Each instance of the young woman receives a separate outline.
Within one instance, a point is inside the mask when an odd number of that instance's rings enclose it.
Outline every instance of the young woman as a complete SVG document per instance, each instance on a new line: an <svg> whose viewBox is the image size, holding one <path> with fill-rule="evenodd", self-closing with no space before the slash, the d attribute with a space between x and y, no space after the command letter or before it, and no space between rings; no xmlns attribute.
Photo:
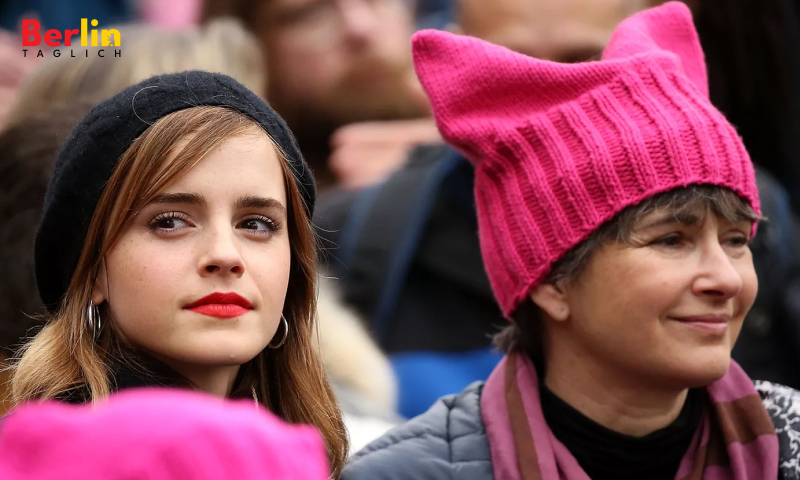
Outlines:
<svg viewBox="0 0 800 480"><path fill-rule="evenodd" d="M702 52L686 5L674 2L633 16L618 27L601 61L569 65L536 60L478 40L439 32L420 32L413 42L417 71L430 97L441 133L476 165L475 189L482 252L496 298L512 324L497 336L497 344L506 354L489 379L435 405L431 410L377 441L356 456L342 477L349 480L458 478L510 480L663 479L768 479L800 477L800 394L783 386L752 382L729 356L758 287L748 243L761 216L752 164L734 128L710 105Z"/></svg>
<svg viewBox="0 0 800 480"><path fill-rule="evenodd" d="M47 325L26 345L11 382L15 401L54 398L72 402L95 402L118 390L136 386L165 385L201 390L221 397L253 399L287 422L313 424L325 438L334 476L342 469L348 448L341 415L312 344L315 313L315 239L310 221L315 199L314 179L285 123L262 99L228 76L197 71L154 77L127 89L100 104L83 119L63 145L55 165L35 243L36 284L50 313Z"/></svg>

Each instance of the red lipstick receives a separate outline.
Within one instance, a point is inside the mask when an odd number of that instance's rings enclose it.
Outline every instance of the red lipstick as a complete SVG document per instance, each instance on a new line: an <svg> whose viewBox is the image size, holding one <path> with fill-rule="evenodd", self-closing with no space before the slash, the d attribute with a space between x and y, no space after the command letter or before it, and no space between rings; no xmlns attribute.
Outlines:
<svg viewBox="0 0 800 480"><path fill-rule="evenodd" d="M199 314L219 318L234 318L245 314L253 308L251 303L243 297L235 293L223 293L215 292L185 306L184 308Z"/></svg>

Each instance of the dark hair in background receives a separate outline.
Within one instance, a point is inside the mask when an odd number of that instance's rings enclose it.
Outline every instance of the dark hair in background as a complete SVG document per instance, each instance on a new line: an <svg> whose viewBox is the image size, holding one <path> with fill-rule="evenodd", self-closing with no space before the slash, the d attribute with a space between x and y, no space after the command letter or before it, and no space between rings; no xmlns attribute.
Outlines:
<svg viewBox="0 0 800 480"><path fill-rule="evenodd" d="M41 326L34 316L44 313L35 282L33 260L33 243L52 166L61 143L95 103L90 100L82 100L68 103L59 104L37 111L18 123L7 127L0 135L0 354L10 357L24 338L29 335L34 327Z"/></svg>
<svg viewBox="0 0 800 480"><path fill-rule="evenodd" d="M708 67L711 101L735 125L754 161L780 179L789 190L795 211L800 208L800 100L800 11L795 0L697 0L690 2Z"/></svg>

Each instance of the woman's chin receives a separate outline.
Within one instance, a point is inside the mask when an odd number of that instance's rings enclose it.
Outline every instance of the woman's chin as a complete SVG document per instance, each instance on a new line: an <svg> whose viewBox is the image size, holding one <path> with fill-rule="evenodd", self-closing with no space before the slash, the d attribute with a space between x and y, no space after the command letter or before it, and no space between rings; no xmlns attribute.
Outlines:
<svg viewBox="0 0 800 480"><path fill-rule="evenodd" d="M260 344L257 345L252 342L237 342L230 341L226 342L216 342L211 346L206 343L203 349L199 345L193 348L189 344L182 351L166 352L162 357L175 359L181 363L205 367L222 367L243 365L256 357L263 349Z"/></svg>
<svg viewBox="0 0 800 480"><path fill-rule="evenodd" d="M237 366L242 365L254 359L260 351L247 350L233 353L221 352L207 352L203 355L197 358L195 363L198 365L215 366L223 367L224 366Z"/></svg>
<svg viewBox="0 0 800 480"><path fill-rule="evenodd" d="M724 346L714 347L700 347L699 350L692 355L688 355L682 358L675 375L683 379L689 388L706 386L719 380L726 375L730 366L731 359L729 347Z"/></svg>

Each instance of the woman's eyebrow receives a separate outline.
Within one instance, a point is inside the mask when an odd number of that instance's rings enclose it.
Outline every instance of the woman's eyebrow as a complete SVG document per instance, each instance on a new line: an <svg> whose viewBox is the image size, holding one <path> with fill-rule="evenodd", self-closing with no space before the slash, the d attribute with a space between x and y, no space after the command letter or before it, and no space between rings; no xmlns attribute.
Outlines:
<svg viewBox="0 0 800 480"><path fill-rule="evenodd" d="M700 224L702 220L701 216L692 212L671 212L639 228L645 230L665 225L674 224L676 223L688 226L692 226Z"/></svg>
<svg viewBox="0 0 800 480"><path fill-rule="evenodd" d="M164 204L181 204L203 206L207 205L206 199L201 195L189 193L163 193L155 196L148 204L155 204L159 203Z"/></svg>
<svg viewBox="0 0 800 480"><path fill-rule="evenodd" d="M202 195L191 193L164 193L155 196L148 204L175 204L194 205L203 207L207 206L207 201ZM236 202L235 208L239 209L248 208L275 208L281 211L285 216L286 212L286 208L281 202L273 198L250 195L239 198Z"/></svg>
<svg viewBox="0 0 800 480"><path fill-rule="evenodd" d="M286 216L286 208L281 202L273 198L249 195L240 198L236 203L235 207L238 209L251 208L275 208L281 211Z"/></svg>

